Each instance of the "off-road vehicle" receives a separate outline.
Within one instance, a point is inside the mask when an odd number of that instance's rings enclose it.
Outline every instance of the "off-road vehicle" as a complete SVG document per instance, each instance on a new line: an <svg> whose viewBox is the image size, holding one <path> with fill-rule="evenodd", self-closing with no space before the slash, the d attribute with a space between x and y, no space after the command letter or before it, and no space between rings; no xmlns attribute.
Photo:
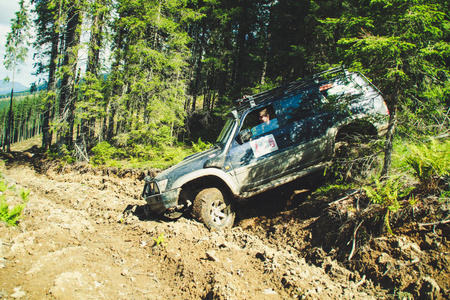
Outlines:
<svg viewBox="0 0 450 300"><path fill-rule="evenodd" d="M292 82L280 87L238 100L236 106L231 112L216 142L212 148L185 158L182 162L162 172L154 178L146 177L142 196L147 202L152 212L170 217L178 217L189 208L193 215L211 229L220 229L233 226L235 215L233 205L234 201L244 199L306 175L326 166L334 156L338 139L345 133L358 133L376 136L386 132L388 110L380 91L361 74L356 72L350 72L342 67L316 74L310 78Z"/></svg>

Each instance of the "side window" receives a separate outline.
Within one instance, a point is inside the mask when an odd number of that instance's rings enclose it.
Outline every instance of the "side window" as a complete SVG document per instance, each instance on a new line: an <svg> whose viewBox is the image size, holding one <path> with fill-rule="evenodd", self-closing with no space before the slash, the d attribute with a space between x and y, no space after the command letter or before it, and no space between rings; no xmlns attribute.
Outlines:
<svg viewBox="0 0 450 300"><path fill-rule="evenodd" d="M267 133L271 132L279 127L277 117L274 109L272 105L269 105L253 111L248 114L247 115L244 121L238 136L238 142L241 144L249 141Z"/></svg>
<svg viewBox="0 0 450 300"><path fill-rule="evenodd" d="M310 89L288 98L280 100L280 109L284 117L285 121L291 120L300 120L315 114L322 108L327 101L326 98L314 89Z"/></svg>

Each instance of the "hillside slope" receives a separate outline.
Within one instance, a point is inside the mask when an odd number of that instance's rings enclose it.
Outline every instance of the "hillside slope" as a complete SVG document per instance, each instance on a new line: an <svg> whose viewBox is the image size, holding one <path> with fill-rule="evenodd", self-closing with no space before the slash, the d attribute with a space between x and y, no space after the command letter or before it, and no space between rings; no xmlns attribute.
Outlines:
<svg viewBox="0 0 450 300"><path fill-rule="evenodd" d="M143 174L130 170L97 170L83 165L62 167L44 161L28 152L14 152L1 171L7 182L30 189L30 198L19 226L12 228L0 223L0 298L51 299L301 299L391 299L411 295L425 299L444 299L449 297L449 229L447 225L419 227L415 221L397 230L397 236L376 237L362 249L358 248L351 262L345 261L340 250L329 246L337 231L336 224L330 221L328 203L312 202L303 196L298 183L267 193L240 206L237 223L233 229L225 232L210 232L201 224L187 216L171 222L148 214L144 202L139 199ZM395 289L409 291L402 294Z"/></svg>

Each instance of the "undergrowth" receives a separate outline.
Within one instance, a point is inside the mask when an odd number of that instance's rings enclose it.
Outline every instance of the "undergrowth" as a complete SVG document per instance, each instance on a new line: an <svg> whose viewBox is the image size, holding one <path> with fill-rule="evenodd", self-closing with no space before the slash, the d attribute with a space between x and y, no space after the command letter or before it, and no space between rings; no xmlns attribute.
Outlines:
<svg viewBox="0 0 450 300"><path fill-rule="evenodd" d="M314 193L318 196L327 195L332 199L343 197L350 191L360 190L367 199L368 203L377 208L370 210L377 213L371 217L382 221L384 229L392 235L391 219L394 214L410 210L411 211L418 207L425 198L431 195L438 196L441 201L448 201L450 194L450 140L429 139L425 142L399 141L394 147L393 164L390 177L380 180L380 163L372 164L372 168L361 168L358 164L365 161L359 152L353 153L339 161L335 161L331 169L327 170L329 177L328 184L322 186ZM378 153L378 157L370 156L371 161L381 161L383 157L382 153ZM359 172L354 172L357 168Z"/></svg>
<svg viewBox="0 0 450 300"><path fill-rule="evenodd" d="M161 145L157 146L136 144L127 146L116 147L105 141L100 143L94 147L91 151L92 152L91 163L95 166L117 167L120 168L124 167L141 168L154 168L165 169L180 162L186 157L193 154L207 149L211 147L211 143L204 142L199 138L197 143L192 142L192 147L188 147L183 144L179 144L172 146L167 146Z"/></svg>
<svg viewBox="0 0 450 300"><path fill-rule="evenodd" d="M393 235L393 233L390 222L390 215L399 211L405 204L407 205L411 203L411 201L400 201L408 198L414 187L405 187L405 182L399 177L392 177L383 181L376 179L374 180L375 184L363 186L362 188L372 204L380 205L380 211L383 215L383 221L385 229L391 234Z"/></svg>
<svg viewBox="0 0 450 300"><path fill-rule="evenodd" d="M8 186L6 180L0 179L0 221L4 222L11 226L16 226L21 218L23 210L25 209L26 204L28 201L29 191L24 189L17 190L16 186Z"/></svg>
<svg viewBox="0 0 450 300"><path fill-rule="evenodd" d="M442 189L448 189L450 174L450 139L442 142L435 140L428 141L430 142L419 144L413 144L409 145L409 149L410 153L406 156L406 162L409 166L414 177L419 180L420 188L423 190L431 192Z"/></svg>

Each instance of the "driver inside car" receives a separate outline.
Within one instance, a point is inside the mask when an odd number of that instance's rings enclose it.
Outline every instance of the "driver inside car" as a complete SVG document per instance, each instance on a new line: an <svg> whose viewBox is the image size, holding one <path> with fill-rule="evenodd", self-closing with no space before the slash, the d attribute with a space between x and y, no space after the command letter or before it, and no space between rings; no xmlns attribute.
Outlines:
<svg viewBox="0 0 450 300"><path fill-rule="evenodd" d="M278 128L278 122L276 118L272 120L268 109L267 108L263 108L260 112L259 110L258 119L258 123L260 124L256 126L251 129L252 133L252 137L254 137L259 136L275 129Z"/></svg>

